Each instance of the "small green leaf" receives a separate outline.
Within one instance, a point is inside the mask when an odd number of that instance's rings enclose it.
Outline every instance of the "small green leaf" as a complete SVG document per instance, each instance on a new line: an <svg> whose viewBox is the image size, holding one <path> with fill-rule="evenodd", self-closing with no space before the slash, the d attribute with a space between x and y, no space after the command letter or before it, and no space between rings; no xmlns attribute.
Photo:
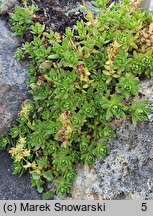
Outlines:
<svg viewBox="0 0 153 216"><path fill-rule="evenodd" d="M48 191L44 193L43 194L42 196L43 200L49 200L53 198L54 196L54 192L52 191Z"/></svg>
<svg viewBox="0 0 153 216"><path fill-rule="evenodd" d="M49 170L43 173L43 177L47 179L48 181L52 181L54 178L51 170Z"/></svg>
<svg viewBox="0 0 153 216"><path fill-rule="evenodd" d="M40 175L39 174L35 172L35 173L32 174L32 178L35 180L39 180L40 179Z"/></svg>

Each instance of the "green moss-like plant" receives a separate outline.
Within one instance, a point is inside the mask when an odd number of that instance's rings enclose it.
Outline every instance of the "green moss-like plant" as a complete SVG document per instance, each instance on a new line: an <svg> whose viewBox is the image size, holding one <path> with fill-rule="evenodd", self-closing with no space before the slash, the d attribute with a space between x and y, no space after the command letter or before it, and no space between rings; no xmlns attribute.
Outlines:
<svg viewBox="0 0 153 216"><path fill-rule="evenodd" d="M146 107L148 102L144 101L137 104L134 97L139 93L139 79L143 74L150 78L153 74L153 22L151 13L138 8L138 2L132 3L128 0L106 7L107 0L96 0L95 5L99 14L95 15L90 11L86 9L86 16L85 20L78 21L76 25L73 29L67 28L64 35L56 32L45 32L45 27L38 23L34 23L34 17L28 8L15 7L15 13L10 16L13 30L19 35L24 35L27 30L33 34L33 40L30 42L25 42L16 52L16 56L21 59L28 58L30 63L29 68L29 85L32 98L24 102L21 111L18 116L17 123L13 127L8 135L2 138L0 144L1 148L8 147L14 161L13 167L14 173L22 173L28 170L31 174L32 180L32 185L37 187L39 193L44 191L43 185L47 182L52 183L56 188L54 192L64 196L68 195L71 191L72 183L76 176L76 166L79 164L93 165L96 158L102 158L110 152L107 146L107 140L116 136L113 130L110 123L114 118L126 118L126 116L132 116L132 122L136 125L138 121L146 120L147 114L151 109ZM44 194L44 197L52 197L52 192Z"/></svg>

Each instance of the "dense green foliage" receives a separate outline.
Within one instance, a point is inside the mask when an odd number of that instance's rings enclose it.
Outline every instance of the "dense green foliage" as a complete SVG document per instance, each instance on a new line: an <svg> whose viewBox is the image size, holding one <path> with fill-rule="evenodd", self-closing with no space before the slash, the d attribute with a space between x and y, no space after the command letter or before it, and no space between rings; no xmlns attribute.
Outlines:
<svg viewBox="0 0 153 216"><path fill-rule="evenodd" d="M56 192L64 196L70 193L73 180L75 179L77 173L75 167L78 163L89 165L93 165L96 158L102 158L110 152L107 146L108 139L116 137L111 126L111 121L115 119L125 118L130 116L134 125L138 122L147 119L147 113L152 110L147 107L148 101L137 102L135 97L139 92L139 78L143 75L149 77L153 76L153 40L152 13L138 9L138 4L126 0L121 3L111 5L110 7L106 8L107 0L97 0L95 4L97 8L98 16L93 14L84 8L86 11L86 21L78 21L76 25L73 29L67 28L64 35L56 32L45 32L45 26L33 22L35 10L18 7L15 8L15 13L10 16L12 27L16 34L24 36L25 32L30 30L33 35L33 40L30 42L25 42L22 47L17 49L16 56L21 59L29 59L30 63L29 70L29 81L30 91L32 98L24 102L16 124L11 130L8 136L2 138L0 145L2 148L9 147L9 151L14 159L13 169L15 173L24 173L27 169L31 173L32 179L32 185L37 187L39 192L43 192L43 186L46 181L52 183L56 188ZM43 196L46 198L53 196L53 192L48 192Z"/></svg>

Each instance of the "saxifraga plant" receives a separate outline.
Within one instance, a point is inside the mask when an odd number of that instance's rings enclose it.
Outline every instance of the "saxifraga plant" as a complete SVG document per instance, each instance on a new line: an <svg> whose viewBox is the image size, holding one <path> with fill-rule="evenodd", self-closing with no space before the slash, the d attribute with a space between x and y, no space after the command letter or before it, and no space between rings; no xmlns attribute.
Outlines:
<svg viewBox="0 0 153 216"><path fill-rule="evenodd" d="M33 38L31 42L25 42L22 47L17 49L16 54L18 58L23 59L28 57L30 61L29 70L29 85L32 98L23 103L21 112L18 115L17 123L13 126L8 135L2 138L0 144L1 148L8 148L11 155L14 160L13 167L14 173L23 173L28 170L32 178L32 185L37 187L39 192L43 192L45 182L49 182L56 187L55 192L49 191L42 196L49 199L55 193L65 196L71 193L72 183L76 176L76 165L80 164L93 165L96 158L101 159L110 152L107 146L107 141L115 136L110 122L114 119L125 118L130 115L135 126L138 122L147 119L147 113L152 111L147 106L148 102L144 101L137 103L134 97L140 92L139 79L142 75L149 77L153 76L153 22L151 13L138 8L138 1L132 3L128 0L106 7L107 0L96 0L95 5L99 14L95 15L90 11L86 9L86 16L85 20L78 21L73 29L67 28L64 35L53 31L45 32L45 26L38 23L34 23L34 10L24 8L17 6L14 13L10 15L13 30L19 35L23 36L27 30L31 31Z"/></svg>

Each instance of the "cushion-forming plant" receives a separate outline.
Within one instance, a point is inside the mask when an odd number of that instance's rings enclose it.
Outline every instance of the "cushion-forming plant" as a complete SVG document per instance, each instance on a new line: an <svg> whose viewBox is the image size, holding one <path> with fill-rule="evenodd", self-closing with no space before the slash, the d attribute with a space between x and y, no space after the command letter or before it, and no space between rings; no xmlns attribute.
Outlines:
<svg viewBox="0 0 153 216"><path fill-rule="evenodd" d="M77 164L93 165L96 158L101 159L110 152L107 144L108 139L116 137L110 123L115 119L125 118L131 116L131 121L135 125L140 121L147 120L147 113L152 111L147 107L148 101L142 101L138 102L134 97L140 92L139 79L143 76L150 78L153 74L153 17L150 12L139 9L139 1L131 3L129 0L125 0L120 3L112 4L106 8L107 0L98 0L92 3L97 7L96 15L84 6L83 9L86 13L84 20L78 21L73 29L67 28L64 34L45 30L45 25L35 22L35 15L38 9L35 5L23 7L16 6L13 14L10 14L10 21L12 26L12 30L19 36L24 36L29 31L33 34L31 42L24 42L21 47L15 52L16 58L29 60L29 77L28 81L30 90L31 97L23 103L16 124L11 128L10 132L1 139L0 144L1 148L8 148L11 155L14 160L13 165L13 172L22 174L27 170L30 172L33 186L36 186L39 192L45 192L45 183L49 182L54 186L42 196L46 199L57 193L63 196L70 194L73 181L77 175L76 170Z"/></svg>

